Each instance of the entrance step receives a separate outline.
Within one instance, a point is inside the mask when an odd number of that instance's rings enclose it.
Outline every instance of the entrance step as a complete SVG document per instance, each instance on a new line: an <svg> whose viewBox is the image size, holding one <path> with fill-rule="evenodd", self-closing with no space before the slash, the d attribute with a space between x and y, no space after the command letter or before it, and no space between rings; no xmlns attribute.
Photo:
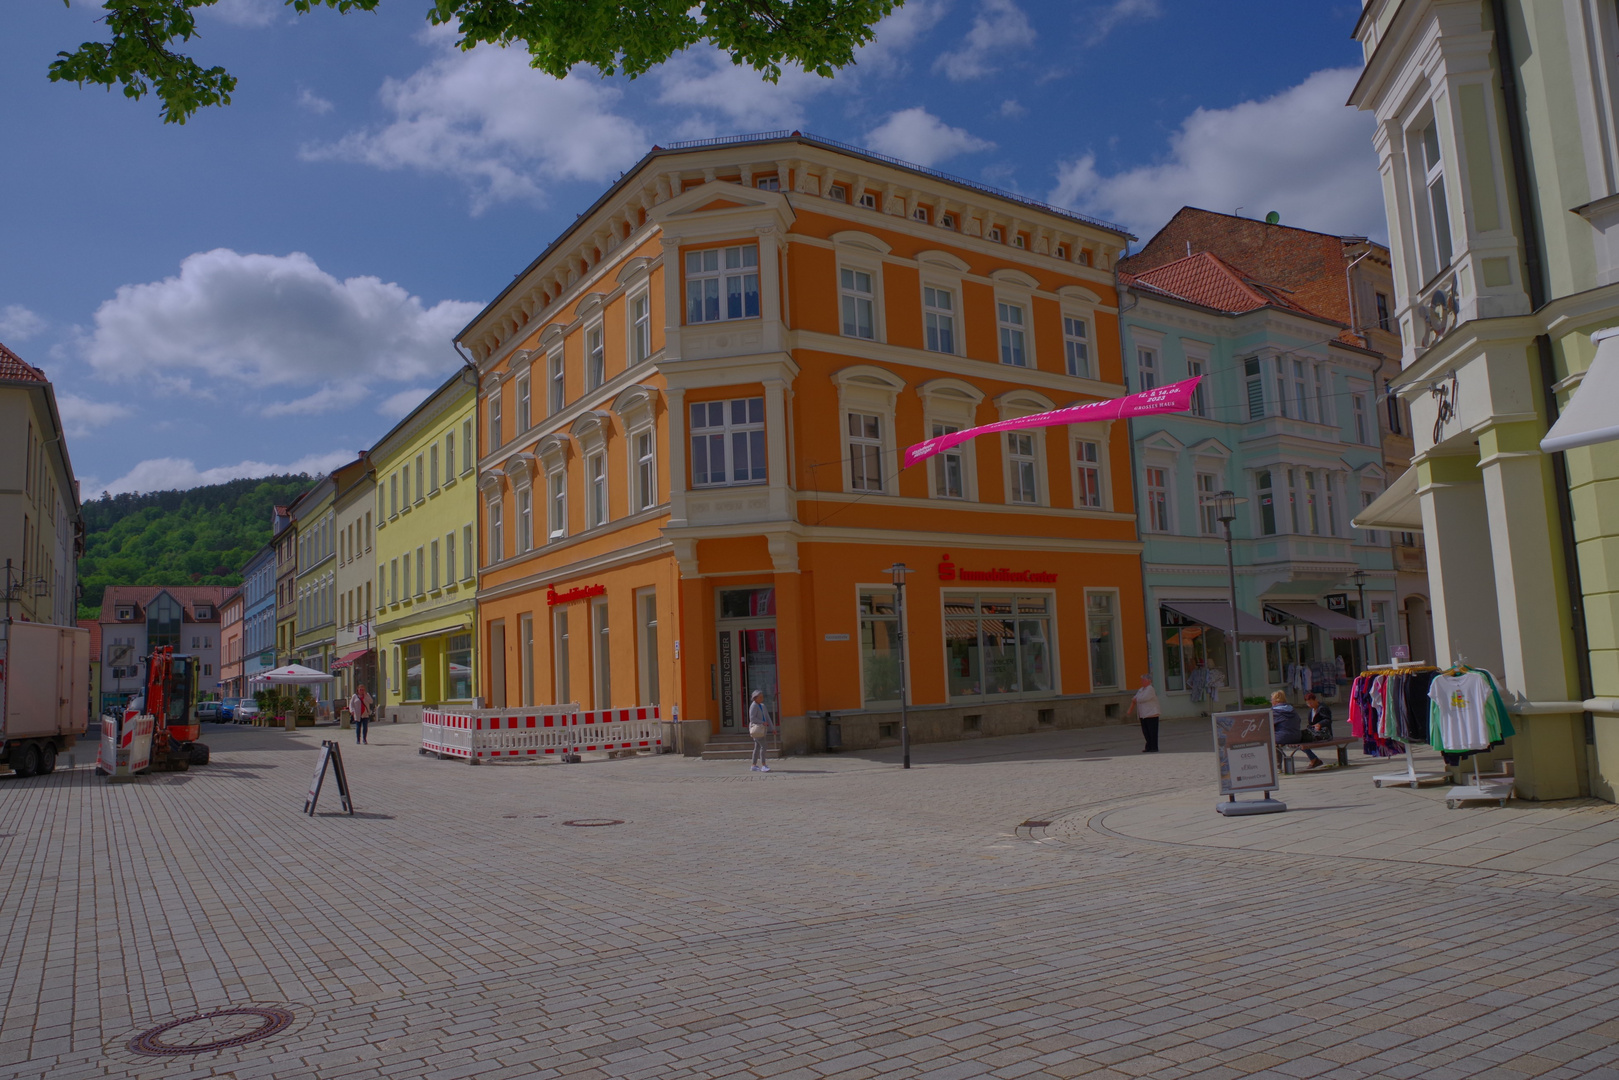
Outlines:
<svg viewBox="0 0 1619 1080"><path fill-rule="evenodd" d="M745 734L733 733L722 733L710 736L702 755L702 760L751 760L753 749L753 740ZM767 759L782 757L780 751L773 740L767 748Z"/></svg>

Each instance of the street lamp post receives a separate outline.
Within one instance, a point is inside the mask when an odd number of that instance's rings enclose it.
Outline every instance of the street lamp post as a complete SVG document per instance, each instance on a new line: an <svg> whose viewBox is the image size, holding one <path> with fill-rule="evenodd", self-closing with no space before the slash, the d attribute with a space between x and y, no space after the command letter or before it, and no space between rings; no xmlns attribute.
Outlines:
<svg viewBox="0 0 1619 1080"><path fill-rule="evenodd" d="M911 768L907 705L908 687L905 652L905 631L904 598L905 576L912 571L903 563L896 562L890 568L896 591L896 634L899 668L899 684L901 723L902 768L907 769Z"/></svg>
<svg viewBox="0 0 1619 1080"><path fill-rule="evenodd" d="M1231 636L1233 665L1238 709L1243 708L1244 698L1242 660L1240 650L1239 613L1234 565L1233 542L1231 524L1236 518L1236 507L1248 501L1228 489L1205 498L1203 504L1214 507L1216 519L1222 523L1227 551L1229 594L1232 627Z"/></svg>
<svg viewBox="0 0 1619 1080"><path fill-rule="evenodd" d="M1355 582L1358 592L1358 599L1357 618L1363 620L1370 630L1371 623L1367 613L1364 592L1364 586L1367 575L1365 570L1358 567L1352 576ZM1363 667L1373 661L1367 641L1368 634L1362 634L1361 639L1363 662Z"/></svg>

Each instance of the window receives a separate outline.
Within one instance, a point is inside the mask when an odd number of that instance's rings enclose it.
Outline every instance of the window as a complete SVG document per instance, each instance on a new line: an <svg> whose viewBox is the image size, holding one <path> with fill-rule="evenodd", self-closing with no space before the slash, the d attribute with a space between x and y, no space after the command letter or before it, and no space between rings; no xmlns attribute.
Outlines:
<svg viewBox="0 0 1619 1080"><path fill-rule="evenodd" d="M534 643L533 618L532 613L524 613L519 616L519 658L521 705L529 708L535 704L533 651Z"/></svg>
<svg viewBox="0 0 1619 1080"><path fill-rule="evenodd" d="M1287 406L1288 398L1284 361L1279 356L1275 360L1275 384L1277 408L1277 415L1285 417L1289 415Z"/></svg>
<svg viewBox="0 0 1619 1080"><path fill-rule="evenodd" d="M1003 242L1003 234L1002 229L998 226L991 226L987 235L987 239L992 242L999 243Z"/></svg>
<svg viewBox="0 0 1619 1080"><path fill-rule="evenodd" d="M869 707L872 703L898 701L900 696L899 640L900 626L894 591L860 592L858 600L860 624L860 653L863 703Z"/></svg>
<svg viewBox="0 0 1619 1080"><path fill-rule="evenodd" d="M572 700L571 689L569 644L569 623L567 610L557 610L553 616L553 671L554 695L556 703L568 703Z"/></svg>
<svg viewBox="0 0 1619 1080"><path fill-rule="evenodd" d="M389 488L389 510L390 518L397 517L399 498L399 477L397 473L390 477Z"/></svg>
<svg viewBox="0 0 1619 1080"><path fill-rule="evenodd" d="M520 434L527 431L531 426L530 397L530 379L527 374L518 378L516 385L516 401L517 405L516 426L516 432Z"/></svg>
<svg viewBox="0 0 1619 1080"><path fill-rule="evenodd" d="M408 600L412 594L411 581L411 561L408 554L401 560L403 568L403 588L400 595L402 599Z"/></svg>
<svg viewBox="0 0 1619 1080"><path fill-rule="evenodd" d="M881 416L851 412L846 415L849 439L848 454L850 465L850 486L854 491L883 491L882 449L883 451Z"/></svg>
<svg viewBox="0 0 1619 1080"><path fill-rule="evenodd" d="M501 502L497 499L488 503L489 547L487 564L493 564L502 560L504 556L503 523L503 508Z"/></svg>
<svg viewBox="0 0 1619 1080"><path fill-rule="evenodd" d="M1148 516L1148 529L1157 532L1170 532L1169 505L1169 482L1167 469L1158 467L1150 467L1145 470L1146 476L1146 505Z"/></svg>
<svg viewBox="0 0 1619 1080"><path fill-rule="evenodd" d="M1378 493L1368 490L1361 490L1361 503L1363 510L1369 507L1376 499ZM1377 530L1364 530L1364 543L1375 546L1380 544L1380 536Z"/></svg>
<svg viewBox="0 0 1619 1080"><path fill-rule="evenodd" d="M827 196L828 198L836 201L847 202L847 190L845 186L841 184L833 184L828 187Z"/></svg>
<svg viewBox="0 0 1619 1080"><path fill-rule="evenodd" d="M692 483L694 487L763 482L767 477L763 397L691 404Z"/></svg>
<svg viewBox="0 0 1619 1080"><path fill-rule="evenodd" d="M1028 366L1025 347L1024 312L1022 307L1013 303L997 302L997 311L1000 345L1000 361L1004 364L1022 367Z"/></svg>
<svg viewBox="0 0 1619 1080"><path fill-rule="evenodd" d="M755 187L760 190L776 192L780 192L780 180L779 176L760 177L755 183Z"/></svg>
<svg viewBox="0 0 1619 1080"><path fill-rule="evenodd" d="M1218 490L1216 474L1197 473L1195 479L1199 510L1199 518L1200 530L1203 535L1216 535L1218 522L1216 517L1218 509L1211 500Z"/></svg>
<svg viewBox="0 0 1619 1080"><path fill-rule="evenodd" d="M1225 634L1192 621L1168 608L1160 608L1160 627L1165 690L1179 693L1190 689L1211 690L1216 683L1222 687L1229 683Z"/></svg>
<svg viewBox="0 0 1619 1080"><path fill-rule="evenodd" d="M656 458L654 432L649 429L636 433L634 440L636 458L635 511L643 511L649 509L657 503Z"/></svg>
<svg viewBox="0 0 1619 1080"><path fill-rule="evenodd" d="M1450 265L1452 258L1452 245L1443 165L1436 122L1430 122L1421 135L1423 155L1424 177L1428 198L1429 223L1431 232L1430 242L1426 253L1429 264L1425 269L1427 277L1432 277Z"/></svg>
<svg viewBox="0 0 1619 1080"><path fill-rule="evenodd" d="M687 319L688 324L759 317L759 281L757 245L745 245L688 252L685 261L686 275Z"/></svg>
<svg viewBox="0 0 1619 1080"><path fill-rule="evenodd" d="M913 219L926 224L929 220L929 210L925 207L917 207L912 214Z"/></svg>
<svg viewBox="0 0 1619 1080"><path fill-rule="evenodd" d="M549 414L554 416L563 410L566 404L565 385L565 365L564 354L560 351L550 357L549 402Z"/></svg>
<svg viewBox="0 0 1619 1080"><path fill-rule="evenodd" d="M457 579L456 536L455 532L451 531L444 536L445 554L445 576L447 585L453 585Z"/></svg>
<svg viewBox="0 0 1619 1080"><path fill-rule="evenodd" d="M1328 424L1332 422L1332 414L1329 410L1327 391L1330 387L1331 376L1329 372L1324 375L1320 364L1311 364L1311 382L1315 400L1316 417L1317 423Z"/></svg>
<svg viewBox="0 0 1619 1080"><path fill-rule="evenodd" d="M440 544L438 540L432 540L430 547L430 563L431 583L430 587L432 591L437 591L441 588L440 567Z"/></svg>
<svg viewBox="0 0 1619 1080"><path fill-rule="evenodd" d="M632 364L644 362L651 356L650 316L649 295L645 292L632 297L630 304L631 322L630 339Z"/></svg>
<svg viewBox="0 0 1619 1080"><path fill-rule="evenodd" d="M1018 248L1022 249L1026 248L1026 239L1023 233L1015 233L1012 237L1012 245Z"/></svg>
<svg viewBox="0 0 1619 1080"><path fill-rule="evenodd" d="M940 227L951 230L957 229L958 225L958 220L955 214L947 212L940 215L939 223Z"/></svg>
<svg viewBox="0 0 1619 1080"><path fill-rule="evenodd" d="M472 634L451 634L447 641L446 662L448 683L445 698L452 700L465 700L473 697L472 682Z"/></svg>
<svg viewBox="0 0 1619 1080"><path fill-rule="evenodd" d="M1120 684L1117 639L1117 593L1086 590L1087 624L1090 655L1092 691L1117 688Z"/></svg>
<svg viewBox="0 0 1619 1080"><path fill-rule="evenodd" d="M877 210L877 197L875 193L871 192L862 192L858 199L858 203L861 207L873 210Z"/></svg>
<svg viewBox="0 0 1619 1080"><path fill-rule="evenodd" d="M1008 448L1008 503L1034 504L1038 502L1037 475L1037 461L1034 434L1026 432L1012 432L1007 434Z"/></svg>
<svg viewBox="0 0 1619 1080"><path fill-rule="evenodd" d="M404 647L405 675L405 685L404 700L413 702L423 700L423 666L422 643L407 643Z"/></svg>
<svg viewBox="0 0 1619 1080"><path fill-rule="evenodd" d="M1376 322L1379 329L1385 331L1390 331L1389 299L1386 294L1380 292L1375 294Z"/></svg>
<svg viewBox="0 0 1619 1080"><path fill-rule="evenodd" d="M1384 390L1387 408L1389 430L1392 434L1399 435L1403 433L1398 396L1392 392L1389 379L1385 379Z"/></svg>
<svg viewBox="0 0 1619 1080"><path fill-rule="evenodd" d="M1055 258L1066 261L1069 258L1067 245L1059 244L1054 247L1053 254Z"/></svg>
<svg viewBox="0 0 1619 1080"><path fill-rule="evenodd" d="M1292 366L1294 397L1294 402L1297 410L1295 418L1305 421L1310 420L1309 403L1306 391L1305 370L1303 362L1298 359L1293 359Z"/></svg>
<svg viewBox="0 0 1619 1080"><path fill-rule="evenodd" d="M429 493L436 493L439 489L439 449L436 442L429 448Z"/></svg>
<svg viewBox="0 0 1619 1080"><path fill-rule="evenodd" d="M946 289L928 286L923 289L926 348L930 351L955 354L953 293Z"/></svg>
<svg viewBox="0 0 1619 1080"><path fill-rule="evenodd" d="M1192 394L1189 411L1192 415L1205 418L1209 416L1205 381L1198 382ZM1188 378L1200 377L1206 375L1206 364L1203 360L1195 359L1187 359Z"/></svg>
<svg viewBox="0 0 1619 1080"><path fill-rule="evenodd" d="M493 453L503 445L502 419L503 403L498 387L489 400L489 452Z"/></svg>
<svg viewBox="0 0 1619 1080"><path fill-rule="evenodd" d="M589 512L589 527L596 527L606 524L608 520L608 498L606 468L606 456L603 451L589 456L587 460L587 470L589 490L588 498Z"/></svg>
<svg viewBox="0 0 1619 1080"><path fill-rule="evenodd" d="M1296 469L1286 469L1291 533L1301 533L1300 522L1300 500L1298 492L1298 478Z"/></svg>
<svg viewBox="0 0 1619 1080"><path fill-rule="evenodd" d="M866 272L843 267L840 271L840 288L843 335L870 340L874 339L874 296L872 276Z"/></svg>
<svg viewBox="0 0 1619 1080"><path fill-rule="evenodd" d="M953 699L1020 694L1045 694L1054 690L1054 659L1051 639L1052 598L1042 595L1028 596L945 593L944 602L948 694Z"/></svg>
<svg viewBox="0 0 1619 1080"><path fill-rule="evenodd" d="M444 439L445 481L450 482L456 477L455 458L455 440L453 432L447 432Z"/></svg>
<svg viewBox="0 0 1619 1080"><path fill-rule="evenodd" d="M1337 506L1334 478L1330 472L1325 472L1321 476L1325 502L1325 522L1326 534L1334 536L1339 535L1336 512Z"/></svg>
<svg viewBox="0 0 1619 1080"><path fill-rule="evenodd" d="M553 540L567 536L566 490L566 468L560 468L548 474L548 537Z"/></svg>
<svg viewBox="0 0 1619 1080"><path fill-rule="evenodd" d="M475 466L473 429L474 431L474 421L469 418L463 422L462 431L462 473L469 473Z"/></svg>
<svg viewBox="0 0 1619 1080"><path fill-rule="evenodd" d="M594 706L597 710L611 708L611 688L609 622L609 608L606 600L592 603L593 638L594 642L593 657L595 673Z"/></svg>
<svg viewBox="0 0 1619 1080"><path fill-rule="evenodd" d="M1306 470L1304 474L1305 480L1305 501L1310 534L1320 535L1321 530L1320 508L1318 504L1317 473L1313 470Z"/></svg>
<svg viewBox="0 0 1619 1080"><path fill-rule="evenodd" d="M1364 444L1369 442L1367 435L1367 413L1364 395L1356 393L1352 397L1352 404L1356 442Z"/></svg>
<svg viewBox="0 0 1619 1080"><path fill-rule="evenodd" d="M462 551L463 567L462 576L464 580L469 580L475 577L475 560L476 548L474 538L474 527L469 523L463 527L462 540Z"/></svg>
<svg viewBox="0 0 1619 1080"><path fill-rule="evenodd" d="M1089 361L1088 326L1084 319L1070 316L1063 316L1064 341L1068 376L1084 378L1091 378L1091 369Z"/></svg>
<svg viewBox="0 0 1619 1080"><path fill-rule="evenodd" d="M1255 484L1260 522L1260 531L1262 535L1275 535L1277 531L1272 475L1268 469L1255 473Z"/></svg>
<svg viewBox="0 0 1619 1080"><path fill-rule="evenodd" d="M957 446L935 455L931 463L933 468L933 488L935 497L962 499L966 498L965 485L965 464L961 447ZM961 431L960 426L937 423L932 426L932 437L936 438Z"/></svg>
<svg viewBox="0 0 1619 1080"><path fill-rule="evenodd" d="M420 597L424 596L427 590L426 559L426 552L424 546L419 546L416 550L416 595Z"/></svg>
<svg viewBox="0 0 1619 1080"><path fill-rule="evenodd" d="M518 518L517 551L522 554L533 549L533 531L532 490L524 487L518 492L516 501Z"/></svg>
<svg viewBox="0 0 1619 1080"><path fill-rule="evenodd" d="M1138 390L1142 391L1151 390L1158 386L1157 355L1155 349L1143 348L1138 348L1138 375L1139 385Z"/></svg>
<svg viewBox="0 0 1619 1080"><path fill-rule="evenodd" d="M657 706L661 701L658 631L658 611L655 591L650 589L636 593L637 613L639 618L640 644L638 662L640 701L642 705Z"/></svg>
<svg viewBox="0 0 1619 1080"><path fill-rule="evenodd" d="M400 595L400 569L399 560L396 558L391 560L390 567L390 578L388 594L389 602L398 604ZM407 565L406 575L408 580L408 563Z"/></svg>
<svg viewBox="0 0 1619 1080"><path fill-rule="evenodd" d="M1079 440L1075 443L1076 451L1076 476L1075 503L1077 507L1102 508L1102 492L1099 442L1089 440Z"/></svg>
<svg viewBox="0 0 1619 1080"><path fill-rule="evenodd" d="M586 390L593 390L600 387L605 381L605 354L602 328L598 326L587 331L586 382Z"/></svg>

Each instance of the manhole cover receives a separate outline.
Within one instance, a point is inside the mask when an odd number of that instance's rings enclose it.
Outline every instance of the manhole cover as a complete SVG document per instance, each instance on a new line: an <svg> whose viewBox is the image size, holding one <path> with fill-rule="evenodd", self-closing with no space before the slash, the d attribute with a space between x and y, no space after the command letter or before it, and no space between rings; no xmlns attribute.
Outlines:
<svg viewBox="0 0 1619 1080"><path fill-rule="evenodd" d="M223 1009L175 1020L148 1030L128 1042L127 1048L135 1053L152 1056L167 1056L213 1052L265 1039L283 1030L295 1019L291 1012L283 1008L254 1006ZM189 1041L182 1042L165 1041L164 1036L179 1030L186 1029L181 1035Z"/></svg>
<svg viewBox="0 0 1619 1080"><path fill-rule="evenodd" d="M576 819L562 822L565 826L579 827L598 827L622 825L625 821L617 819Z"/></svg>

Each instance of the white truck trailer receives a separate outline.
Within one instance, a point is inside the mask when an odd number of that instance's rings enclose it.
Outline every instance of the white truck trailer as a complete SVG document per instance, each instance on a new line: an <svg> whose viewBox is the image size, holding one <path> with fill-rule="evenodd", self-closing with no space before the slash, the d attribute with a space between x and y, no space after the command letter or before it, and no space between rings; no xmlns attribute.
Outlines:
<svg viewBox="0 0 1619 1080"><path fill-rule="evenodd" d="M0 620L0 766L7 766L20 777L53 772L58 753L73 748L86 729L90 678L90 641L87 629L29 622Z"/></svg>

